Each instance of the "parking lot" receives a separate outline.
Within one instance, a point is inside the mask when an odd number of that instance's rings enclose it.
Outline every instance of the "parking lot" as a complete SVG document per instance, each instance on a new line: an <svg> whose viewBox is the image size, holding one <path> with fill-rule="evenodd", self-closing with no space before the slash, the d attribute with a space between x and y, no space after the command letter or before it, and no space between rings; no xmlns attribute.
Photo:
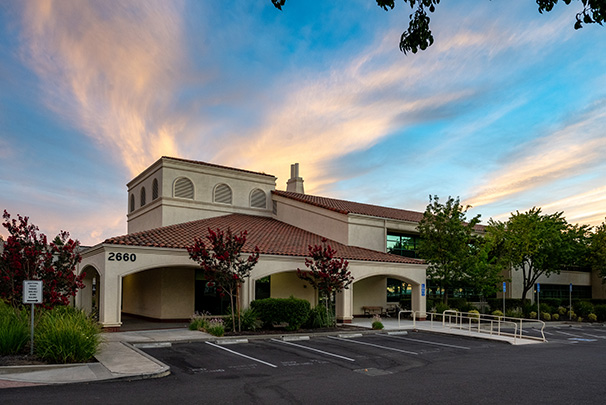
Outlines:
<svg viewBox="0 0 606 405"><path fill-rule="evenodd" d="M515 346L505 343L467 337L410 331L406 334L346 334L326 336L312 336L304 340L283 340L279 337L265 337L228 345L219 339L206 342L176 343L169 347L143 350L171 367L172 375L159 379L33 387L2 390L2 403L30 403L44 397L44 403L63 403L68 396L87 403L214 403L265 404L349 403L372 404L378 403L519 404L543 403L558 404L580 403L587 404L602 404L606 395L606 389L603 378L606 361L606 328L602 326L563 326L546 328L547 343Z"/></svg>

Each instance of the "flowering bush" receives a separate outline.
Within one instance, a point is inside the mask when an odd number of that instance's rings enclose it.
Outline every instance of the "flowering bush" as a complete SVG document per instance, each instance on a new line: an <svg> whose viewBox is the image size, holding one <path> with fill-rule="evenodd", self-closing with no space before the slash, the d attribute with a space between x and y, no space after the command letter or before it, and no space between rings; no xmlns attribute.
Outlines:
<svg viewBox="0 0 606 405"><path fill-rule="evenodd" d="M29 223L28 217L17 216L18 219L11 219L9 213L5 210L3 215L4 221L2 225L7 229L9 235L4 245L4 249L0 257L0 297L15 307L22 304L23 280L43 280L43 307L50 308L59 305L69 305L70 297L75 296L78 289L84 288L83 279L86 274L75 275L76 265L82 260L78 252L79 242L69 238L69 233L64 231L57 235L53 241L49 243L46 236L40 232L38 227Z"/></svg>
<svg viewBox="0 0 606 405"><path fill-rule="evenodd" d="M551 318L553 319L551 320L557 321L559 320L559 316L561 316L557 313L553 313L555 314L552 314Z"/></svg>
<svg viewBox="0 0 606 405"><path fill-rule="evenodd" d="M551 316L550 314L546 312L542 312L541 315L542 319L546 321L550 321L551 320Z"/></svg>
<svg viewBox="0 0 606 405"><path fill-rule="evenodd" d="M593 322L597 321L597 315L593 313L589 313L587 317L588 321Z"/></svg>
<svg viewBox="0 0 606 405"><path fill-rule="evenodd" d="M204 313L196 313L191 317L189 325L189 330L194 330L204 331L208 325L207 316L210 314Z"/></svg>
<svg viewBox="0 0 606 405"><path fill-rule="evenodd" d="M373 316L372 329L376 330L380 330L384 328L384 325L382 324L380 316L378 314Z"/></svg>
<svg viewBox="0 0 606 405"><path fill-rule="evenodd" d="M224 325L224 321L219 318L215 318L213 319L208 320L206 328L206 332L214 336L220 337L224 335L225 330Z"/></svg>

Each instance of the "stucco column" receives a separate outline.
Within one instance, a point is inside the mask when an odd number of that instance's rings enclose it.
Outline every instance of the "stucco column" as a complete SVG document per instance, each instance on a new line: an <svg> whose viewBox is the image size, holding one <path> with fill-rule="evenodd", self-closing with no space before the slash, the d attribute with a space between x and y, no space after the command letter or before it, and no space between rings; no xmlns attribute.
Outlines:
<svg viewBox="0 0 606 405"><path fill-rule="evenodd" d="M240 306L241 310L245 310L245 309L249 308L251 299L253 293L250 287L256 283L249 278L245 279L244 283L240 286Z"/></svg>
<svg viewBox="0 0 606 405"><path fill-rule="evenodd" d="M422 284L413 284L411 293L412 297L411 309L416 312L416 320L426 320L426 283Z"/></svg>
<svg viewBox="0 0 606 405"><path fill-rule="evenodd" d="M109 277L106 275L101 275L100 280L100 287L99 322L104 330L113 331L118 330L122 323L120 314L122 283L121 276L117 275Z"/></svg>
<svg viewBox="0 0 606 405"><path fill-rule="evenodd" d="M353 318L352 314L353 300L353 294L352 287L344 290L336 295L336 312L337 322L346 323L351 323Z"/></svg>

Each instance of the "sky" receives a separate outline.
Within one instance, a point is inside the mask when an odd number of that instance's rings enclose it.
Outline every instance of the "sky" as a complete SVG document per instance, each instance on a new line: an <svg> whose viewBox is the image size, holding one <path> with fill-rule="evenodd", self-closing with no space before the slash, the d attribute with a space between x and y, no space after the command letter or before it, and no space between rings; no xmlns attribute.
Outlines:
<svg viewBox="0 0 606 405"><path fill-rule="evenodd" d="M322 196L419 211L426 209L430 195L459 197L463 204L472 206L467 216L481 214L481 221L506 220L512 212L541 207L546 214L562 211L569 223L597 225L606 218L606 27L590 25L576 31L572 28L582 3L557 4L552 12L540 14L534 1L499 2L484 0L442 1L430 18L435 44L422 53L404 55L398 48L401 33L407 28L410 7L401 0L387 13L372 0L289 0L280 12L268 0L232 1L173 1L0 0L0 209L27 217L50 237L65 229L86 246L126 233L127 182L162 156L173 156L277 175L277 189L285 189L292 163L299 162L306 193Z"/></svg>

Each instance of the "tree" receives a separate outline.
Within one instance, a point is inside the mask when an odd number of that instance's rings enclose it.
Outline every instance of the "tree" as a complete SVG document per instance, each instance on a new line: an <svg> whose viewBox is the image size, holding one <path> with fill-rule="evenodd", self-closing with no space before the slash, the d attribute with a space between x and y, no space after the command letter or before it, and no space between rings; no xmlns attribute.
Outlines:
<svg viewBox="0 0 606 405"><path fill-rule="evenodd" d="M409 24L408 29L401 34L399 46L401 51L405 54L409 52L415 53L419 50L424 50L433 44L434 40L432 33L429 26L430 20L427 12L432 13L436 10L436 6L440 3L440 0L403 0L404 3L409 5L414 11L409 17ZM577 13L574 29L578 29L582 28L584 24L591 24L595 23L602 25L606 18L606 2L603 0L579 0L582 4L582 10ZM559 0L536 0L539 13L550 12ZM376 0L378 6L387 11L395 8L395 0ZM271 0L273 4L277 9L281 10L287 0ZM562 0L567 5L571 4L572 0Z"/></svg>
<svg viewBox="0 0 606 405"><path fill-rule="evenodd" d="M214 231L208 227L208 235L204 238L196 238L193 245L187 248L190 258L200 265L206 279L216 284L221 294L226 293L230 299L232 330L240 330L239 289L249 276L252 269L257 263L259 258L259 248L255 246L252 253L246 258L240 256L246 242L247 232L242 232L238 235L233 234L229 228L226 233L219 229ZM234 306L235 302L238 306L238 329L236 329ZM205 239L211 250L207 250Z"/></svg>
<svg viewBox="0 0 606 405"><path fill-rule="evenodd" d="M68 305L71 297L75 296L78 289L84 288L83 279L86 274L75 275L76 265L82 260L79 251L79 242L69 238L69 233L64 231L57 235L52 242L48 243L45 235L39 232L39 227L29 223L29 218L18 215L16 219L11 219L9 213L5 210L3 216L4 220L3 225L7 230L9 234L4 244L4 249L0 257L0 298L16 307L22 304L22 289L24 280L43 280L43 307L50 308L60 305Z"/></svg>
<svg viewBox="0 0 606 405"><path fill-rule="evenodd" d="M348 262L342 258L336 258L336 251L328 244L326 238L322 238L322 245L308 246L309 256L305 260L305 265L310 270L305 270L297 269L297 276L301 279L308 282L314 289L318 291L319 301L327 300L327 312L336 294L348 288L353 281L353 277L348 269ZM331 314L334 314L334 310L331 310ZM332 316L333 321L335 316Z"/></svg>
<svg viewBox="0 0 606 405"><path fill-rule="evenodd" d="M596 228L590 237L590 258L592 269L598 272L601 277L603 282L606 282L606 220Z"/></svg>
<svg viewBox="0 0 606 405"><path fill-rule="evenodd" d="M548 277L552 274L559 274L564 267L578 264L580 259L585 256L587 226L572 226L567 223L561 212L548 215L541 213L541 209L535 207L524 213L516 212L505 222L491 220L487 229L487 233L502 245L502 257L512 268L523 273L523 283L522 300L526 299L527 292L532 290L539 277L543 275Z"/></svg>
<svg viewBox="0 0 606 405"><path fill-rule="evenodd" d="M420 237L419 255L427 262L427 275L444 290L443 302L447 304L449 288L464 282L474 281L474 274L481 272L478 261L480 257L480 238L473 228L479 223L480 214L466 221L466 212L470 207L461 205L459 199L450 197L445 204L440 204L438 196L430 196L430 201L418 226Z"/></svg>

